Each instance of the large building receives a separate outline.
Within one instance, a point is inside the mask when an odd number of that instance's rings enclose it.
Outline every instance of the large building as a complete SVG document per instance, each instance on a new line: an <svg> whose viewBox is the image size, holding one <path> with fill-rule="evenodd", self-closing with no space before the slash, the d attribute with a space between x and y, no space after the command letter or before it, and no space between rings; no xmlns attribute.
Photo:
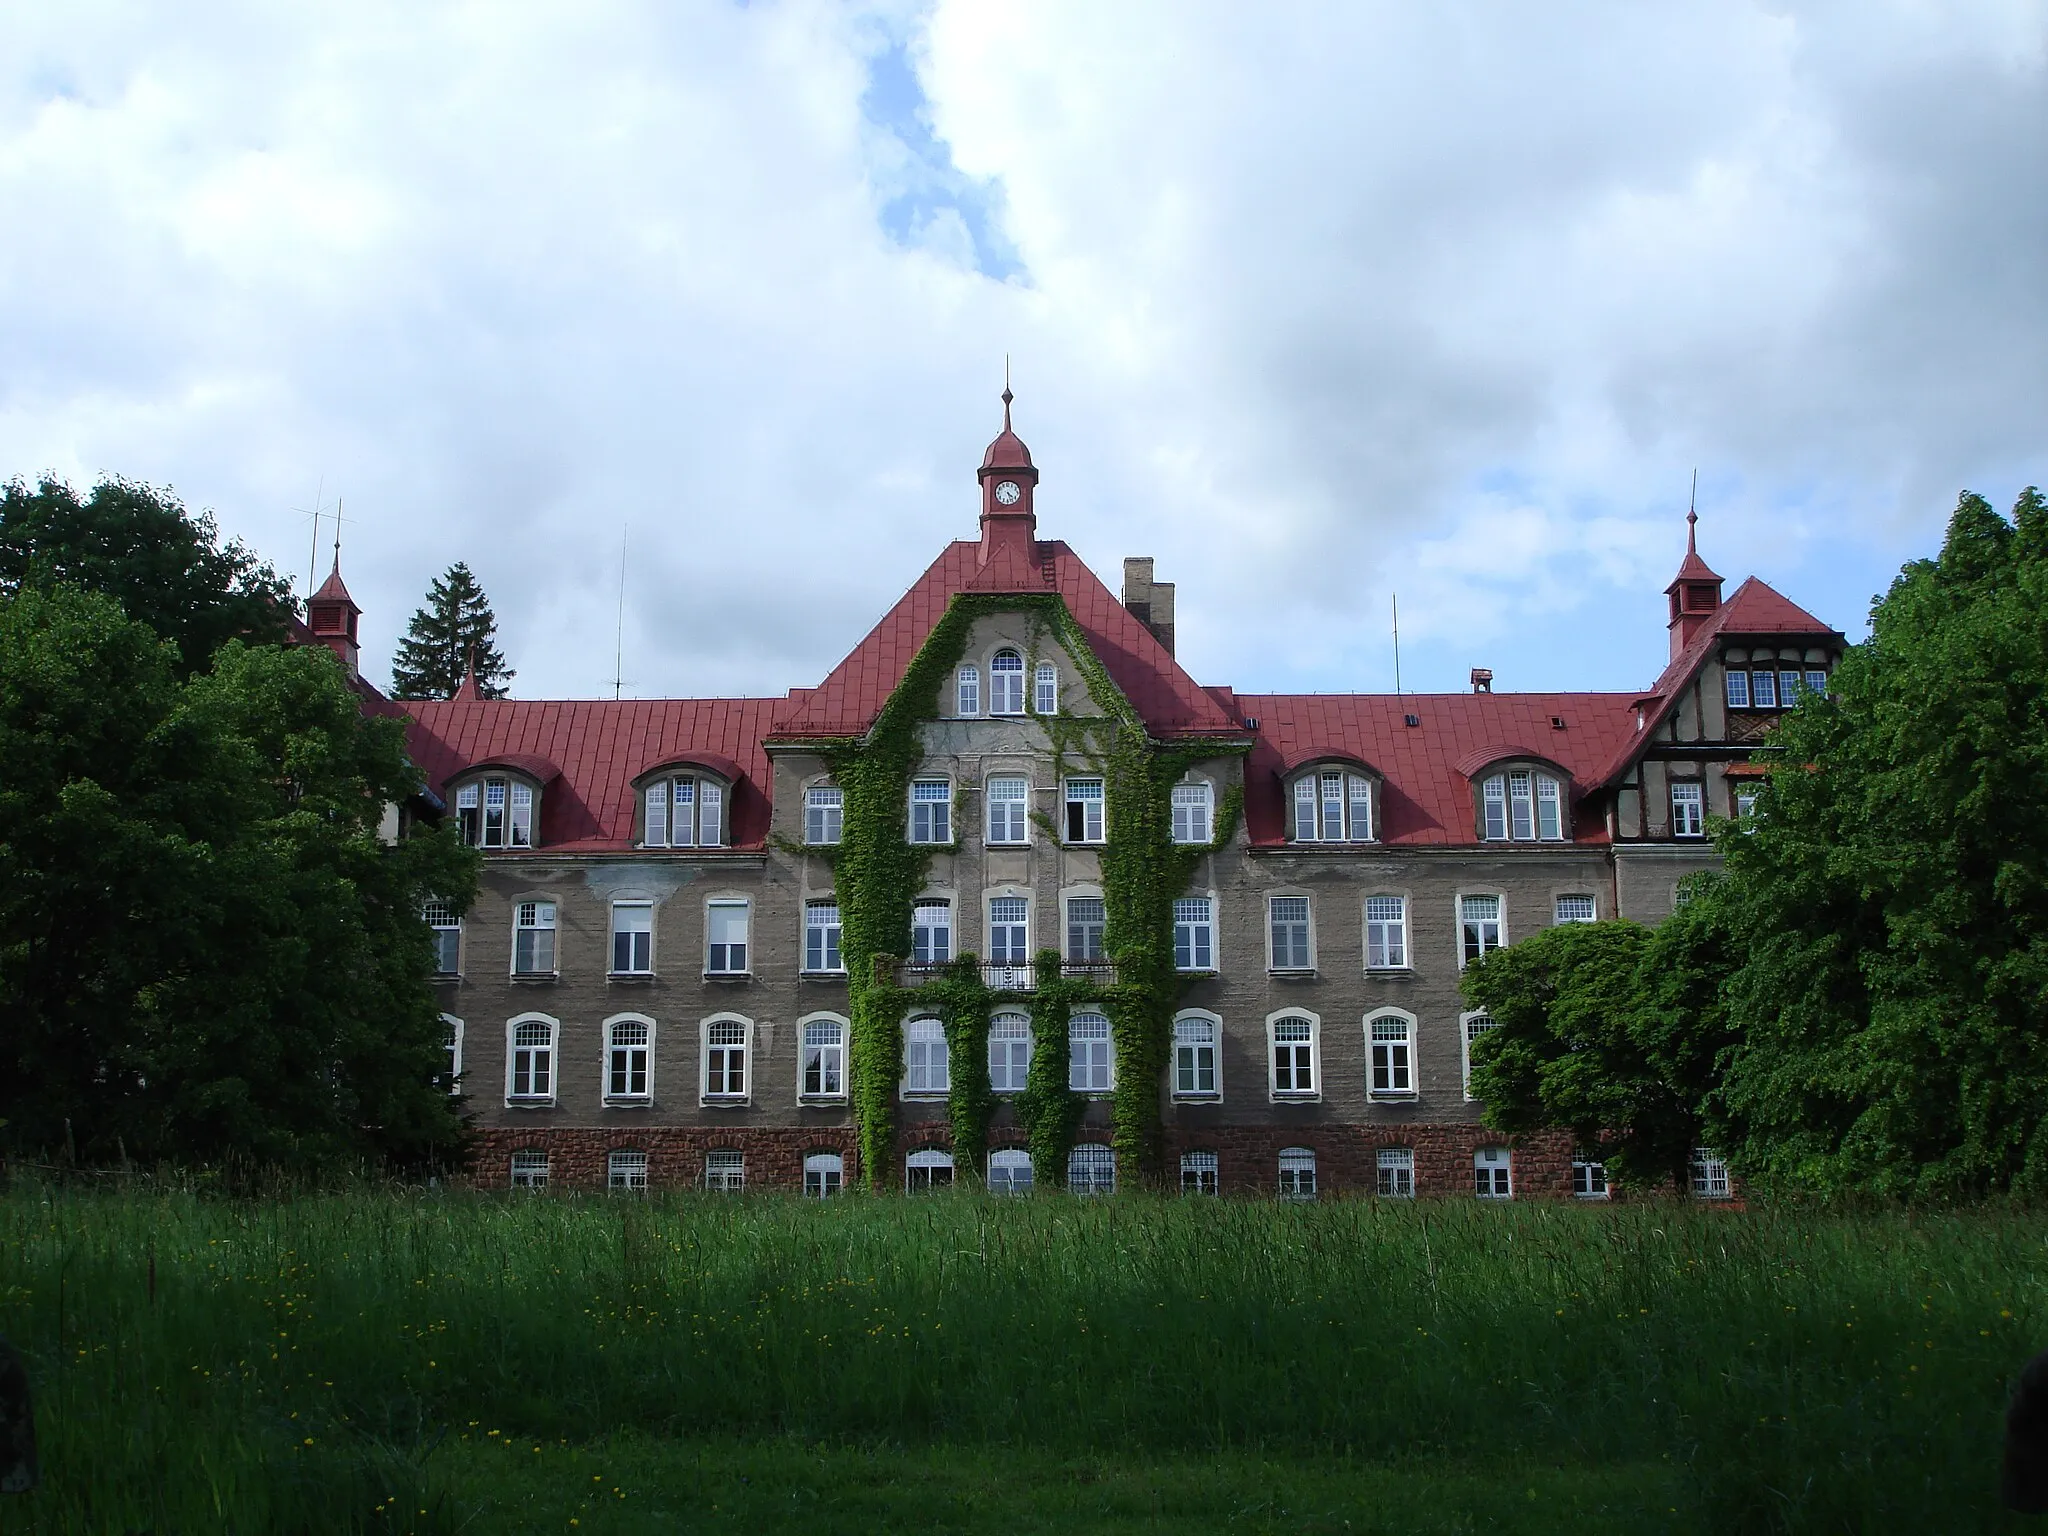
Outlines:
<svg viewBox="0 0 2048 1536"><path fill-rule="evenodd" d="M1668 915L1682 879L1712 863L1709 820L1743 814L1754 744L1803 689L1823 687L1845 639L1754 577L1729 594L1692 546L1669 589L1669 663L1645 693L1496 694L1483 670L1457 695L1253 695L1195 681L1175 660L1174 591L1143 558L1125 561L1121 600L1061 542L1038 537L1032 457L1008 424L980 466L980 539L952 543L821 684L779 698L597 701L455 699L408 705L415 761L485 861L480 898L466 914L432 913L459 1090L477 1129L482 1182L839 1189L864 1175L889 1188L963 1180L1100 1190L1141 1177L1201 1191L1598 1194L1605 1181L1559 1138L1506 1146L1467 1094L1468 1047L1488 1024L1460 1001L1459 973L1472 958L1550 923ZM356 611L336 575L312 603L311 626L353 665ZM1142 887L1161 868L1175 889Z"/></svg>

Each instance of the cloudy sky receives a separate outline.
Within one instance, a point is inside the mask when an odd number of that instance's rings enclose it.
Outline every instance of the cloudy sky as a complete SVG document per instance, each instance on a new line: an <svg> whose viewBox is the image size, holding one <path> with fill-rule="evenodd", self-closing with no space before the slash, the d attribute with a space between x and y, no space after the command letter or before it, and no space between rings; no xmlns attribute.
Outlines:
<svg viewBox="0 0 2048 1536"><path fill-rule="evenodd" d="M1042 468L1041 534L1067 539L1114 585L1122 555L1150 553L1179 588L1181 653L1201 679L1261 690L1390 689L1389 598L1399 593L1406 687L1456 689L1479 663L1506 688L1641 687L1664 660L1663 604L1697 467L1703 554L1730 579L1757 573L1851 635L1900 562L1931 550L1961 487L2009 503L2048 474L2048 0L1818 6L1138 3L715 3L65 4L0 10L0 475L117 473L173 487L304 583L315 505L345 508L343 569L365 613L366 670L383 681L395 638L435 572L464 558L491 593L520 696L610 694L623 540L628 693L766 693L815 682L950 538L974 534L978 455L996 428L1004 354L1014 359L1018 427Z"/></svg>

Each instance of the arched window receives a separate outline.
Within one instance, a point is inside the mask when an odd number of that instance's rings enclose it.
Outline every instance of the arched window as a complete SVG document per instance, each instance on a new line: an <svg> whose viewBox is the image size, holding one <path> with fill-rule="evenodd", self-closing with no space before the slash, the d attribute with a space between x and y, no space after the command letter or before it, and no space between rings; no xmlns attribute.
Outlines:
<svg viewBox="0 0 2048 1536"><path fill-rule="evenodd" d="M715 847L724 845L727 788L721 780L699 770L665 774L643 786L643 846L651 848Z"/></svg>
<svg viewBox="0 0 2048 1536"><path fill-rule="evenodd" d="M905 1026L905 1075L901 1092L905 1098L943 1098L950 1090L948 1047L943 1025L935 1017L910 1020Z"/></svg>
<svg viewBox="0 0 2048 1536"><path fill-rule="evenodd" d="M1463 1097L1468 1101L1474 1100L1471 1087L1472 1050L1475 1043L1482 1035L1497 1027L1495 1021L1484 1012L1469 1012L1460 1015L1460 1029L1462 1050Z"/></svg>
<svg viewBox="0 0 2048 1536"><path fill-rule="evenodd" d="M1518 768L1490 774L1480 784L1480 831L1484 841L1536 841L1564 840L1566 833L1563 784L1557 777L1536 769Z"/></svg>
<svg viewBox="0 0 2048 1536"><path fill-rule="evenodd" d="M538 805L537 791L529 781L501 774L488 774L458 786L455 795L458 828L463 842L471 846L493 849L533 847Z"/></svg>
<svg viewBox="0 0 2048 1536"><path fill-rule="evenodd" d="M736 1015L723 1015L706 1020L703 1025L703 1056L704 1066L702 1095L704 1103L745 1103L748 1099L748 1059L751 1049L751 1021Z"/></svg>
<svg viewBox="0 0 2048 1536"><path fill-rule="evenodd" d="M1023 1013L999 1013L992 1021L989 1032L988 1054L991 1090L999 1094L1020 1093L1026 1088L1033 1045L1031 1022Z"/></svg>
<svg viewBox="0 0 2048 1536"><path fill-rule="evenodd" d="M991 660L990 668L989 711L990 715L1020 715L1024 713L1024 660L1016 650L1005 649L997 652Z"/></svg>
<svg viewBox="0 0 2048 1536"><path fill-rule="evenodd" d="M1092 1011L1075 1013L1070 1017L1068 1029L1070 1052L1069 1089L1074 1092L1105 1093L1114 1087L1114 1051L1109 1021L1106 1016Z"/></svg>
<svg viewBox="0 0 2048 1536"><path fill-rule="evenodd" d="M1318 1096L1320 1079L1316 1059L1318 1051L1318 1023L1312 1015L1285 1012L1269 1020L1269 1044L1271 1063L1271 1096L1276 1100L1313 1098Z"/></svg>
<svg viewBox="0 0 2048 1536"><path fill-rule="evenodd" d="M644 1017L629 1017L611 1020L607 1025L606 1066L604 1097L607 1103L644 1103L651 1099L651 1056L654 1026Z"/></svg>
<svg viewBox="0 0 2048 1536"><path fill-rule="evenodd" d="M1074 1147L1068 1156L1068 1188L1075 1194L1092 1196L1114 1194L1116 1182L1116 1167L1114 1151L1109 1145L1084 1143Z"/></svg>
<svg viewBox="0 0 2048 1536"><path fill-rule="evenodd" d="M800 1096L807 1100L839 1100L845 1096L845 1046L846 1022L834 1016L819 1016L805 1020L802 1029Z"/></svg>
<svg viewBox="0 0 2048 1536"><path fill-rule="evenodd" d="M513 1020L508 1027L507 1102L514 1104L547 1104L553 1102L555 1094L554 1061L558 1021L542 1015L529 1015Z"/></svg>
<svg viewBox="0 0 2048 1536"><path fill-rule="evenodd" d="M1414 1097L1413 1047L1414 1019L1400 1010L1387 1009L1369 1016L1366 1023L1369 1064L1368 1073L1368 1092L1374 1099L1404 1099Z"/></svg>
<svg viewBox="0 0 2048 1536"><path fill-rule="evenodd" d="M905 1159L905 1187L907 1194L951 1186L954 1176L954 1158L950 1152L927 1148L910 1152Z"/></svg>
<svg viewBox="0 0 2048 1536"><path fill-rule="evenodd" d="M443 1041L447 1062L447 1070L445 1076L445 1087L451 1095L461 1093L461 1077L463 1069L463 1020L445 1012L441 1017L444 1030Z"/></svg>
<svg viewBox="0 0 2048 1536"><path fill-rule="evenodd" d="M1034 691L1034 709L1037 714L1047 716L1056 715L1059 710L1059 682L1057 668L1052 662L1039 662L1035 670Z"/></svg>
<svg viewBox="0 0 2048 1536"><path fill-rule="evenodd" d="M988 1159L987 1183L990 1194L1027 1194L1033 1188L1033 1168L1029 1152L1017 1147L990 1152Z"/></svg>
<svg viewBox="0 0 2048 1536"><path fill-rule="evenodd" d="M980 691L980 668L972 664L960 666L957 677L957 715L970 718L981 713Z"/></svg>
<svg viewBox="0 0 2048 1536"><path fill-rule="evenodd" d="M814 1153L806 1156L803 1165L803 1193L807 1198L828 1198L840 1194L843 1187L843 1157L836 1153Z"/></svg>
<svg viewBox="0 0 2048 1536"><path fill-rule="evenodd" d="M1178 1099L1202 1099L1219 1097L1220 1089L1217 1051L1218 1043L1218 1024L1211 1015L1184 1015L1174 1021L1174 1065L1173 1096Z"/></svg>
<svg viewBox="0 0 2048 1536"><path fill-rule="evenodd" d="M1368 842L1374 839L1372 781L1362 774L1340 768L1325 768L1305 770L1293 783L1293 840L1297 842Z"/></svg>

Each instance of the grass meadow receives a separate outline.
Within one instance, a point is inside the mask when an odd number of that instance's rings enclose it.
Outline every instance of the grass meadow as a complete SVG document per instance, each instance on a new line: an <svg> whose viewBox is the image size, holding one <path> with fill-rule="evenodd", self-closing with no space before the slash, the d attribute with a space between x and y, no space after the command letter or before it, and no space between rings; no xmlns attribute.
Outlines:
<svg viewBox="0 0 2048 1536"><path fill-rule="evenodd" d="M18 1183L0 1201L0 1331L26 1353L36 1384L46 1487L0 1503L4 1532L618 1532L731 1531L1621 1532L2022 1530L1996 1509L1997 1463L2007 1382L2048 1328L2048 1229L2029 1212L1851 1215L1665 1206L1038 1198L523 1197L384 1190L244 1202L140 1187L94 1192Z"/></svg>

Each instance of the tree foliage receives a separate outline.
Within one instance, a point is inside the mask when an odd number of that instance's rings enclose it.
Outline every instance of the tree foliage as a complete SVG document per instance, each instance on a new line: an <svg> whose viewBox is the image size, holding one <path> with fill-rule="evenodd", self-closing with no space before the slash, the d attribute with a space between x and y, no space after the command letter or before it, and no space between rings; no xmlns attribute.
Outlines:
<svg viewBox="0 0 2048 1536"><path fill-rule="evenodd" d="M403 700L451 698L473 665L480 694L486 698L505 698L509 681L516 676L495 644L496 622L488 598L465 563L457 562L432 583L425 604L412 616L406 636L399 642L393 666L393 696Z"/></svg>

